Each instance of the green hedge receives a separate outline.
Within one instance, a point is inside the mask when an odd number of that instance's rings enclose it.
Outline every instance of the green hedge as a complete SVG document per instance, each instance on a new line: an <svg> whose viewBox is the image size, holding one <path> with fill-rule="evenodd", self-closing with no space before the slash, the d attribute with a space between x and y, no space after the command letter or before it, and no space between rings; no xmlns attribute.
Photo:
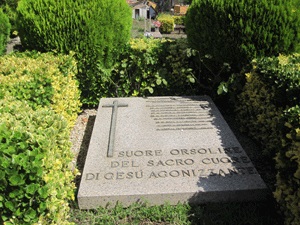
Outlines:
<svg viewBox="0 0 300 225"><path fill-rule="evenodd" d="M286 225L296 225L300 224L300 108L298 104L297 106L290 108L284 112L283 118L284 126L284 130L285 136L282 137L282 147L278 153L276 157L277 167L278 172L277 175L277 183L276 190L273 194L280 205L284 213Z"/></svg>
<svg viewBox="0 0 300 225"><path fill-rule="evenodd" d="M259 141L264 148L264 154L271 158L276 157L277 179L276 190L274 194L284 213L286 225L295 225L300 224L300 159L300 80L300 55L295 55L274 57L268 58L261 58L252 62L252 70L246 74L246 83L242 91L237 98L236 107L237 119L243 130L247 132L255 139Z"/></svg>
<svg viewBox="0 0 300 225"><path fill-rule="evenodd" d="M72 157L69 138L70 134L67 121L63 117L48 109L41 109L34 110L24 102L16 100L15 98L9 96L0 100L0 209L0 223L8 225L13 224L69 224L67 220L69 208L68 201L74 200L74 192L75 186L73 182L76 171L72 172L71 167Z"/></svg>
<svg viewBox="0 0 300 225"><path fill-rule="evenodd" d="M7 55L0 58L0 183L0 224L70 224L67 220L69 208L68 202L74 199L74 192L75 186L73 182L76 172L71 170L73 156L70 150L70 131L75 122L80 106L78 85L75 76L77 70L76 63L72 55L56 55L49 53L24 52Z"/></svg>
<svg viewBox="0 0 300 225"><path fill-rule="evenodd" d="M175 25L173 16L169 14L160 14L159 16L158 14L157 20L161 22L161 25L159 29L161 33L172 33L170 32L174 31L174 27Z"/></svg>
<svg viewBox="0 0 300 225"><path fill-rule="evenodd" d="M284 135L278 125L282 119L282 115L285 110L299 104L300 102L300 55L296 54L296 55L273 57L264 57L252 61L252 70L248 73L245 74L246 82L241 93L238 95L235 107L238 115L237 119L241 125L241 129L245 131L258 140L265 148L265 153L267 154L273 155L281 149L278 137ZM240 80L236 80L235 82L240 82Z"/></svg>
<svg viewBox="0 0 300 225"><path fill-rule="evenodd" d="M283 110L283 108L278 108L275 104L275 96L274 89L276 88L269 87L262 81L258 74L254 72L246 74L246 83L242 91L242 93L237 96L237 100L235 103L235 111L237 114L236 120L240 126L241 131L245 132L252 137L262 145L264 146L262 154L271 158L275 156L275 153L279 150L280 146L280 138L277 138L283 135L278 126Z"/></svg>
<svg viewBox="0 0 300 225"><path fill-rule="evenodd" d="M262 0L258 1L238 0L193 0L186 16L186 31L189 42L193 48L197 50L203 55L209 55L218 64L229 63L234 72L239 72L243 66L251 62L252 59L257 57L278 55L280 53L289 53L293 52L299 43L300 14L298 9L294 8L292 5L293 0L289 1L283 0Z"/></svg>
<svg viewBox="0 0 300 225"><path fill-rule="evenodd" d="M22 44L27 49L33 49L44 52L53 50L60 53L68 53L73 50L78 63L78 72L77 77L80 83L80 89L82 93L82 103L89 105L94 105L98 104L101 90L98 84L102 78L104 70L112 66L125 44L129 41L132 21L132 12L125 0L76 0L78 1L70 0L20 0L17 10L18 12L18 28Z"/></svg>
<svg viewBox="0 0 300 225"><path fill-rule="evenodd" d="M4 14L4 13L0 7L0 55L4 54L6 50L7 42L9 37L11 26L8 18L6 14Z"/></svg>
<svg viewBox="0 0 300 225"><path fill-rule="evenodd" d="M76 120L81 104L79 100L80 96L80 93L78 89L78 83L75 77L77 70L76 63L72 55L55 55L51 53L44 53L26 52L7 55L0 58L0 99L7 95L12 96L21 101L26 101L28 105L35 109L42 107L52 109L57 113L62 115L67 119L69 128L73 126Z"/></svg>
<svg viewBox="0 0 300 225"><path fill-rule="evenodd" d="M174 22L176 25L184 25L185 23L185 16L173 16Z"/></svg>

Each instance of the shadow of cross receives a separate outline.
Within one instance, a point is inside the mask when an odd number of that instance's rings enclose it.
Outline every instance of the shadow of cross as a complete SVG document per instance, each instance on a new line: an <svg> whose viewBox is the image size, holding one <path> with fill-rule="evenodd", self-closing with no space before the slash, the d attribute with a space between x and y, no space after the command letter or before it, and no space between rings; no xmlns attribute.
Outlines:
<svg viewBox="0 0 300 225"><path fill-rule="evenodd" d="M108 146L107 157L113 157L113 153L115 140L115 133L116 125L117 115L118 107L126 107L129 105L127 104L120 104L119 105L118 100L114 100L113 103L114 104L108 104L101 106L104 107L112 107L111 123L110 126L109 139Z"/></svg>

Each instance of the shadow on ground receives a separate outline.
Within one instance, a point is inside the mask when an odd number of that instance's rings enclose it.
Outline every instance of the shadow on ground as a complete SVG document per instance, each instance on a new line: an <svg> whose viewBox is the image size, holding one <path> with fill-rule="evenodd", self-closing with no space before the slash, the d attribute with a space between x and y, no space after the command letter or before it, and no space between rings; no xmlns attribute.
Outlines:
<svg viewBox="0 0 300 225"><path fill-rule="evenodd" d="M282 225L283 223L274 206L275 202L270 198L269 200L262 202L252 202L230 203L214 203L196 206L192 206L191 210L189 211L191 224L196 225Z"/></svg>
<svg viewBox="0 0 300 225"><path fill-rule="evenodd" d="M221 111L223 116L240 143L268 187L268 193L266 199L262 201L248 202L215 203L199 205L192 205L189 213L190 217L189 217L191 224L196 225L284 225L282 214L281 216L280 213L279 207L272 194L275 186L275 174L273 159L267 159L260 155L261 150L260 146L247 136L239 131L238 124L236 124L233 116Z"/></svg>

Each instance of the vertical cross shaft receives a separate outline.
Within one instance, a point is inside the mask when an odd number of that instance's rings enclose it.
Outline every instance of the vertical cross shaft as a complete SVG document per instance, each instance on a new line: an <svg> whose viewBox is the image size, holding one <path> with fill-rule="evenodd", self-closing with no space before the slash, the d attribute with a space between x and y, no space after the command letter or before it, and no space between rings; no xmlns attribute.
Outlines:
<svg viewBox="0 0 300 225"><path fill-rule="evenodd" d="M118 107L126 107L129 105L127 104L118 104L118 101L114 99L113 104L104 105L101 107L112 107L112 111L111 120L109 136L108 146L107 157L112 157L113 155L114 146L115 140L115 133L116 127L117 113Z"/></svg>

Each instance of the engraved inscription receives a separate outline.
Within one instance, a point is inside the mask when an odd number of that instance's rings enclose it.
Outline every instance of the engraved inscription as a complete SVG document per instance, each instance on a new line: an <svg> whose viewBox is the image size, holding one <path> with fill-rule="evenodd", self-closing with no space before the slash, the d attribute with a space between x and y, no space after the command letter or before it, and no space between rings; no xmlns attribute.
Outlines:
<svg viewBox="0 0 300 225"><path fill-rule="evenodd" d="M150 179L169 178L207 177L218 176L252 175L258 173L252 165L250 160L243 152L241 148L237 147L228 147L226 148L204 148L182 149L170 149L169 151L155 150L143 150L122 151L118 152L117 157L110 161L110 170L106 172L92 173L85 174L85 180L98 180L102 179L107 180L116 180L137 179L146 178ZM141 157L149 159L143 161L140 160ZM200 155L200 158L193 156Z"/></svg>
<svg viewBox="0 0 300 225"><path fill-rule="evenodd" d="M164 166L173 166L188 165L192 165L196 162L192 159L169 159L165 160L150 160L147 162L147 166L157 166L155 167Z"/></svg>
<svg viewBox="0 0 300 225"><path fill-rule="evenodd" d="M195 130L212 129L213 127L212 122L214 118L212 113L210 111L210 107L209 102L205 101L198 101L190 99L168 98L163 101L151 100L147 100L147 106L150 110L150 116L155 122L157 131L182 130Z"/></svg>

